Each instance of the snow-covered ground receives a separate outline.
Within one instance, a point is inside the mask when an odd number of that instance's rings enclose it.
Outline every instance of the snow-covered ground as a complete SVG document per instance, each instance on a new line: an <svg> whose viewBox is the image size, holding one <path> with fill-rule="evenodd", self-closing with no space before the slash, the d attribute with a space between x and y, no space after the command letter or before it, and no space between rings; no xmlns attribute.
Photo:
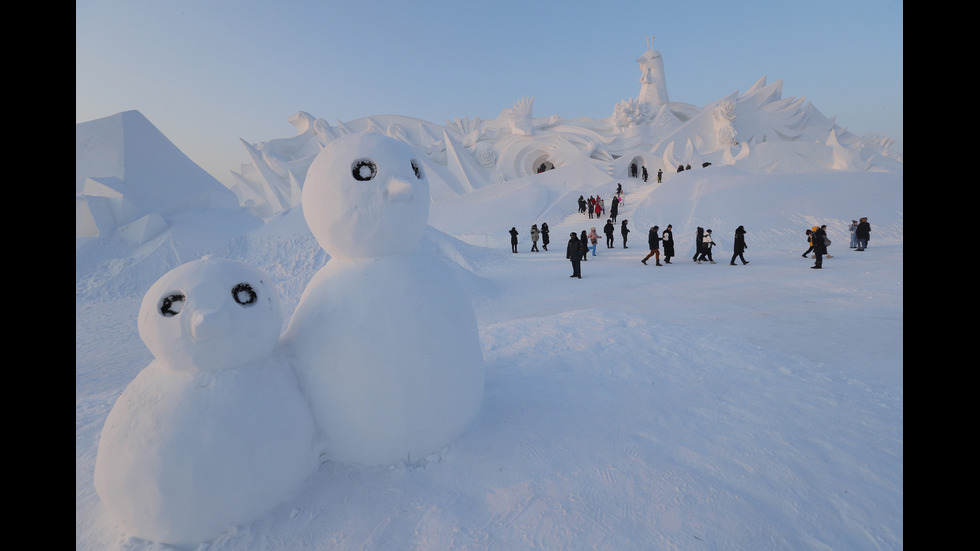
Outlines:
<svg viewBox="0 0 980 551"><path fill-rule="evenodd" d="M605 224L578 213L575 198L598 193L610 201L617 181L595 182L564 168L491 187L433 204L421 247L453 261L473 301L486 368L484 401L474 423L447 448L420 460L375 468L325 462L299 493L254 522L232 526L217 539L191 548L209 550L514 549L903 549L903 172L825 172L769 175L744 173L733 167L713 166L667 176L663 184L624 179L625 203L618 216L633 228L626 250L617 231L615 249L599 248L582 266L583 279L573 279L564 252L569 233ZM92 486L100 430L117 397L153 358L137 333L136 315L148 285L173 268L207 253L238 259L272 274L280 291L287 324L309 279L329 258L311 237L298 207L256 229L222 211L195 211L171 218L171 230L138 248L107 238L76 245L76 550L173 548L128 537L113 526ZM641 265L649 226L673 224L678 257L663 267ZM804 229L826 223L833 243L822 270L809 270ZM717 265L691 262L696 226L714 229ZM861 253L848 247L847 225L865 215L873 226L870 247ZM729 266L733 230L746 227L749 265ZM528 228L546 221L551 226L550 250L532 253ZM519 254L511 253L507 231L515 225L520 233Z"/></svg>

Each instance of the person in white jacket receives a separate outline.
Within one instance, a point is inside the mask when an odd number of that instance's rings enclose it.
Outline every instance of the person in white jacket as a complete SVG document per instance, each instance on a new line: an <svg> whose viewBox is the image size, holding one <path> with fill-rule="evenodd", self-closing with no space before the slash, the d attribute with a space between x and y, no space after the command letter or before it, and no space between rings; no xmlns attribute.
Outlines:
<svg viewBox="0 0 980 551"><path fill-rule="evenodd" d="M715 245L711 237L712 231L711 229L707 229L702 239L702 251L701 256L697 259L697 263L702 263L702 261L707 260L712 264L716 263L712 257L711 248Z"/></svg>

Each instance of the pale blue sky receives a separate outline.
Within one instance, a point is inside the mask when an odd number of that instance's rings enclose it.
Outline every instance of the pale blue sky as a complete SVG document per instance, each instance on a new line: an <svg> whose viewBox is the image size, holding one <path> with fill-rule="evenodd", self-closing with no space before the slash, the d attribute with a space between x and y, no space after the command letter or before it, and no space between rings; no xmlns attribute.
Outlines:
<svg viewBox="0 0 980 551"><path fill-rule="evenodd" d="M646 36L656 36L652 46L663 54L669 99L702 106L737 91L743 92L765 75L768 82L783 80L783 98L804 96L821 112L855 134L876 133L892 137L903 150L903 2L899 0L755 0L747 2L696 0L611 0L604 3L550 0L410 0L278 0L76 0L76 124L133 109L140 111L194 161L226 184L248 159L239 138L252 143L295 135L287 119L302 109L333 124L372 115L399 114L443 124L454 117L491 119L523 97L534 97L534 116L607 118L619 101L639 96L639 56L646 50Z"/></svg>

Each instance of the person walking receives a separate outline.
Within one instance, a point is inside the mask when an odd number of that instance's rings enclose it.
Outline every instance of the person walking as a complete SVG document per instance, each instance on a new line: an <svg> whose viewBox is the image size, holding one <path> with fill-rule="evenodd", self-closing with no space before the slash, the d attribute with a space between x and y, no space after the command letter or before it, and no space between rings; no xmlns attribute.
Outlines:
<svg viewBox="0 0 980 551"><path fill-rule="evenodd" d="M810 268L815 269L822 269L822 258L826 251L826 246L823 238L827 235L824 230L815 226L812 233L811 238L814 256L815 258L815 264Z"/></svg>
<svg viewBox="0 0 980 551"><path fill-rule="evenodd" d="M512 250L513 254L518 252L517 246L518 244L518 232L515 227L513 227L509 232L511 236L511 240Z"/></svg>
<svg viewBox="0 0 980 551"><path fill-rule="evenodd" d="M662 183L662 177L663 173L662 169L658 169L657 178L657 183Z"/></svg>
<svg viewBox="0 0 980 551"><path fill-rule="evenodd" d="M612 223L615 224L617 216L618 216L619 200L617 196L613 196L610 212L610 218Z"/></svg>
<svg viewBox="0 0 980 551"><path fill-rule="evenodd" d="M614 233L615 229L611 219L607 219L607 223L604 227L604 231L606 238L606 242L607 248L614 248Z"/></svg>
<svg viewBox="0 0 980 551"><path fill-rule="evenodd" d="M661 235L661 241L663 246L664 258L664 264L671 264L670 258L674 256L674 246L672 232L672 225L668 224L668 225Z"/></svg>
<svg viewBox="0 0 980 551"><path fill-rule="evenodd" d="M831 241L828 236L826 232L827 232L827 226L822 224L821 229L823 230L824 234L823 238L824 244L827 249L825 252L825 258L833 258L833 256L829 254L829 246L831 245Z"/></svg>
<svg viewBox="0 0 980 551"><path fill-rule="evenodd" d="M712 229L706 229L702 241L702 251L700 256L696 262L700 264L702 261L707 260L712 264L716 263L713 259L712 252L712 248L715 244L712 239Z"/></svg>
<svg viewBox="0 0 980 551"><path fill-rule="evenodd" d="M627 226L628 220L624 219L621 224L621 233L623 240L623 249L629 248L627 246L627 235L631 231Z"/></svg>
<svg viewBox="0 0 980 551"><path fill-rule="evenodd" d="M595 210L595 201L593 196L590 196L586 203L588 218L592 220Z"/></svg>
<svg viewBox="0 0 980 551"><path fill-rule="evenodd" d="M854 249L858 248L857 241L857 237L856 230L859 224L857 220L852 220L852 224L849 228L850 238L850 245L849 243L850 248Z"/></svg>
<svg viewBox="0 0 980 551"><path fill-rule="evenodd" d="M642 176L643 182L647 182L648 178L648 172L646 167L642 166L641 168L642 172Z"/></svg>
<svg viewBox="0 0 980 551"><path fill-rule="evenodd" d="M585 213L586 211L587 204L583 194L578 199L579 211L577 212L581 213Z"/></svg>
<svg viewBox="0 0 980 551"><path fill-rule="evenodd" d="M581 264L580 264L582 256L580 249L580 241L576 233L573 230L570 235L566 250L566 258L569 259L572 265L573 273L570 277L581 279Z"/></svg>
<svg viewBox="0 0 980 551"><path fill-rule="evenodd" d="M656 266L663 266L660 262L660 255L659 246L660 238L658 234L659 226L654 226L650 228L648 236L649 253L640 262L647 266L647 260L652 256L656 256Z"/></svg>
<svg viewBox="0 0 980 551"><path fill-rule="evenodd" d="M588 235L590 246L591 251L593 256L596 256L596 252L598 240L599 237L596 231L596 227L592 227Z"/></svg>
<svg viewBox="0 0 980 551"><path fill-rule="evenodd" d="M812 242L813 236L813 229L807 229L805 233L806 233L806 237L808 246L808 249L801 256L805 258L809 258L808 255L810 253L814 250L813 241Z"/></svg>
<svg viewBox="0 0 980 551"><path fill-rule="evenodd" d="M580 237L580 250L582 258L582 261L587 261L588 253L589 249L588 247L587 234L586 230L582 230Z"/></svg>
<svg viewBox="0 0 980 551"><path fill-rule="evenodd" d="M857 251L864 251L867 247L870 236L871 228L869 223L867 217L862 217L855 231L858 245Z"/></svg>
<svg viewBox="0 0 980 551"><path fill-rule="evenodd" d="M696 242L695 253L691 261L697 262L702 252L704 245L703 246L704 229L699 226L696 231Z"/></svg>
<svg viewBox="0 0 980 551"><path fill-rule="evenodd" d="M532 245L531 252L539 252L537 244L539 237L540 232L536 224L532 224L530 231L532 241Z"/></svg>
<svg viewBox="0 0 980 551"><path fill-rule="evenodd" d="M736 257L740 259L743 265L750 263L745 259L743 254L747 247L745 240L745 235L746 231L743 226L740 225L735 231L733 251L733 255L730 262L730 265L736 265L735 262Z"/></svg>
<svg viewBox="0 0 980 551"><path fill-rule="evenodd" d="M542 246L544 251L548 251L548 244L550 243L549 230L548 224L544 221L541 228Z"/></svg>

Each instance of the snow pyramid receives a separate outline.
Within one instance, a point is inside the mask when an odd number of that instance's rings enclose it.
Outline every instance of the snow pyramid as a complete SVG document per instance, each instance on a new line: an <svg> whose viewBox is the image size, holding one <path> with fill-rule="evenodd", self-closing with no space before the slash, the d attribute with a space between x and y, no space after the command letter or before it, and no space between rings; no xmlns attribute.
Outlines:
<svg viewBox="0 0 980 551"><path fill-rule="evenodd" d="M238 199L233 193L188 158L138 111L126 111L112 116L76 125L76 238L108 235L116 229L145 217L157 218L143 222L142 229L152 228L155 232L129 232L128 237L145 241L162 231L159 219L183 210L212 209L239 210Z"/></svg>

